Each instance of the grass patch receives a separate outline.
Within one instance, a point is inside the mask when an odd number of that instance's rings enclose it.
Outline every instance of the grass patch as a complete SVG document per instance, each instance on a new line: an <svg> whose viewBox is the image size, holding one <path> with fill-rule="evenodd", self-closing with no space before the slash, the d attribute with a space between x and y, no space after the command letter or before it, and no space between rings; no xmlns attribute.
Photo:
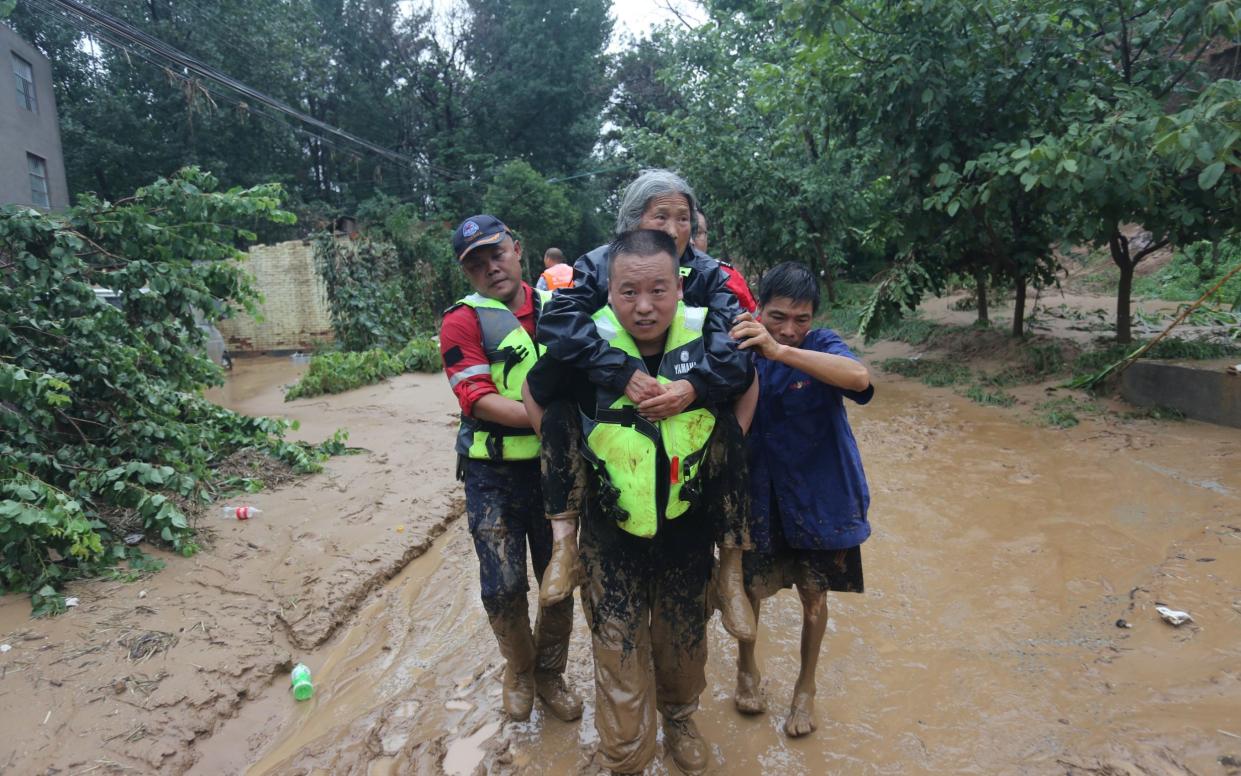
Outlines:
<svg viewBox="0 0 1241 776"><path fill-rule="evenodd" d="M1135 278L1133 288L1134 295L1171 301L1195 301L1207 291L1226 274L1241 263L1241 240L1221 240L1217 252L1213 252L1211 243L1205 241L1191 244L1175 252L1172 260L1153 274ZM1219 301L1234 306L1241 301L1241 273L1227 282L1215 298Z"/></svg>
<svg viewBox="0 0 1241 776"><path fill-rule="evenodd" d="M1235 344L1216 342L1180 340L1166 337L1144 354L1143 358L1160 359L1212 359L1241 354L1241 347Z"/></svg>
<svg viewBox="0 0 1241 776"><path fill-rule="evenodd" d="M416 338L395 354L381 349L356 352L340 351L313 356L307 371L300 381L291 387L285 395L285 401L322 395L339 393L374 383L405 372L436 372L440 370L440 358L438 346L431 338Z"/></svg>
<svg viewBox="0 0 1241 776"><path fill-rule="evenodd" d="M1142 359L1171 359L1204 360L1233 356L1241 353L1241 349L1238 345L1229 343L1182 340L1167 337L1142 355ZM1079 354L1071 363L1071 371L1074 378L1092 375L1125 358L1143 344L1140 340L1127 345L1111 344Z"/></svg>
<svg viewBox="0 0 1241 776"><path fill-rule="evenodd" d="M969 369L959 364L932 359L890 358L880 363L880 368L886 372L919 379L926 385L934 387L943 387L965 382L971 377Z"/></svg>
<svg viewBox="0 0 1241 776"><path fill-rule="evenodd" d="M1137 419L1171 421L1181 421L1185 420L1185 414L1177 409L1160 405L1140 408L1136 410L1124 413L1122 417L1126 419Z"/></svg>
<svg viewBox="0 0 1241 776"><path fill-rule="evenodd" d="M1082 401L1074 397L1067 396L1040 403L1035 409L1036 417L1041 424L1046 426L1063 429L1077 426L1080 422L1080 415L1087 414L1097 414L1101 411L1098 405L1092 402Z"/></svg>
<svg viewBox="0 0 1241 776"><path fill-rule="evenodd" d="M973 384L962 395L976 403L986 406L1012 407L1016 402L1016 397L998 388L990 389L980 384Z"/></svg>
<svg viewBox="0 0 1241 776"><path fill-rule="evenodd" d="M912 345L924 345L929 343L949 328L945 325L926 320L914 314L906 317L879 330L874 338L878 340L893 340L905 342Z"/></svg>
<svg viewBox="0 0 1241 776"><path fill-rule="evenodd" d="M1000 387L1010 387L1021 384L1038 383L1055 376L1066 374L1068 370L1065 344L1057 341L1029 342L1023 345L1017 353L1013 362L994 374L981 376L979 381L985 385Z"/></svg>

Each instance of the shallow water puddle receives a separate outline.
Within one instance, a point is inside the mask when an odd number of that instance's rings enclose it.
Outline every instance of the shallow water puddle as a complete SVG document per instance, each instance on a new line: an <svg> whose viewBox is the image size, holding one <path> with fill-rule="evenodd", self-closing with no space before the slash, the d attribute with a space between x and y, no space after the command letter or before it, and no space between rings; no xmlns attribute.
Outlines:
<svg viewBox="0 0 1241 776"><path fill-rule="evenodd" d="M481 744L489 739L499 731L501 725L497 720L483 726L471 736L454 740L448 747L443 760L442 766L446 774L450 776L469 776L482 761L486 753Z"/></svg>

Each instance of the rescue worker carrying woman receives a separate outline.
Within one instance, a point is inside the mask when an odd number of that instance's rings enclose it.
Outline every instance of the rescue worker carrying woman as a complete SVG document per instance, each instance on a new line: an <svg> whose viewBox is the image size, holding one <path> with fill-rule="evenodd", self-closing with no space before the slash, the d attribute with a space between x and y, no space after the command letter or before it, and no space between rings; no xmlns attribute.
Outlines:
<svg viewBox="0 0 1241 776"><path fill-rule="evenodd" d="M656 710L662 717L666 748L685 773L701 773L709 764L709 751L692 718L705 685L707 589L713 563L714 519L725 499L746 499L744 479L719 476L708 452L725 418L734 412L742 429L748 426L758 396L752 370L737 388L746 390L736 406L699 397L672 414L646 413L621 386L598 385L583 372L555 359L544 358L529 371L524 395L533 427L539 431L547 402L571 396L581 424L579 450L586 461L578 548L584 577L582 599L592 637L596 692L595 722L602 765L616 773L640 773L656 755ZM623 232L610 247L606 281L608 303L590 317L596 334L632 362L642 375L663 386L675 382L706 357L706 335L713 334L707 309L683 304L678 244L661 230ZM563 531L563 520L552 524Z"/></svg>
<svg viewBox="0 0 1241 776"><path fill-rule="evenodd" d="M537 340L547 348L546 356L572 366L602 390L623 394L653 420L679 414L695 403L720 404L734 399L745 387L751 364L750 355L738 350L727 334L741 310L719 262L691 247L696 201L692 190L682 178L666 169L646 170L623 191L617 217L616 234L638 229L656 229L672 237L685 304L705 309L704 357L679 365L673 380L662 383L637 367L641 362L599 334L594 315L609 302L609 266L614 246L605 244L577 259L573 287L559 289L540 317ZM741 559L743 550L751 547L748 497L727 501L712 517L709 528L720 548L720 562L712 599L726 629L739 640L753 641L756 627L752 606L745 593ZM570 487L580 466L573 449L578 432L577 414L562 401L538 402L545 408L543 464L545 510L552 523L572 523L578 516L577 500ZM546 606L571 594L579 570L574 533L555 528L553 555L541 589L541 601ZM729 416L719 420L707 455L718 469L731 471L729 479L746 480L745 443L735 421Z"/></svg>

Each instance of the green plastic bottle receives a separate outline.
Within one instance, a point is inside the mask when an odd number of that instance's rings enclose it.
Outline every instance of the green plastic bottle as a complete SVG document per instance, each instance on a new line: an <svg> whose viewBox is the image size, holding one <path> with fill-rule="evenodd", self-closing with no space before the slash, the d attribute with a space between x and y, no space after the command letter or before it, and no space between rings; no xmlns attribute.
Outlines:
<svg viewBox="0 0 1241 776"><path fill-rule="evenodd" d="M299 663L292 670L291 679L292 689L294 696L297 701L303 701L308 700L313 697L314 691L314 687L312 683L310 670L305 664Z"/></svg>

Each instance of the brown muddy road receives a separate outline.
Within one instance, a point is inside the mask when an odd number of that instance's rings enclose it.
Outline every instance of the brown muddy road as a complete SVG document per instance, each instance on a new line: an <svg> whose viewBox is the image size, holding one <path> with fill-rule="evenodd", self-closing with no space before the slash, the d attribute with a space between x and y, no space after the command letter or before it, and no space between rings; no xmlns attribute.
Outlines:
<svg viewBox="0 0 1241 776"><path fill-rule="evenodd" d="M1009 410L979 407L948 392L881 375L875 402L850 411L871 485L874 535L864 548L868 593L834 596L819 681L819 732L790 742L779 730L795 674L800 613L793 593L784 593L764 605L759 650L772 714L742 718L731 709L735 647L714 620L708 682L697 721L713 747L716 773L864 774L971 773L1226 774L1241 745L1241 433L1201 424L1093 419L1065 432L1032 426L1028 403ZM339 623L297 643L280 628L249 635L277 653L268 670L197 735L186 735L158 770L207 774L590 773L592 691L588 640L579 615L571 655L570 682L589 699L583 724L563 724L538 712L528 723L505 723L498 709L500 659L478 601L477 572L464 521L457 521L391 580L344 603L312 582L304 607L336 610ZM332 398L282 405L268 375L242 368L234 380L251 387L223 400L250 413L292 412L320 430L326 422L356 428L350 440L372 452L331 463L328 474L267 497L273 505L327 490L316 483L329 476L350 492L379 480L388 495L372 504L376 513L399 512L411 488L434 511L460 510L450 473L451 399L441 377L418 376ZM17 723L21 747L8 735L18 700L43 710L38 692L0 677L0 708L6 717L0 772L26 773L72 764L49 754L38 718ZM77 736L76 750L98 750L67 772L84 772L102 759L144 770L122 738L92 744L108 709L85 690L66 735ZM290 699L280 657L304 658L315 670L316 698L300 705ZM280 594L330 560L305 554L300 575L273 561ZM1195 621L1178 629L1163 623L1153 609L1156 601L1191 612ZM17 620L11 599L0 610L0 634L47 627ZM299 504L306 522L326 527L325 505L312 498ZM343 531L333 535L341 556L362 558ZM171 673L190 641L187 636L163 658ZM180 574L177 560L143 586L153 587ZM168 724L184 726L189 710L169 704ZM374 546L381 534L357 528L359 545ZM203 587L197 605L209 608L221 593ZM648 773L677 772L662 757Z"/></svg>

